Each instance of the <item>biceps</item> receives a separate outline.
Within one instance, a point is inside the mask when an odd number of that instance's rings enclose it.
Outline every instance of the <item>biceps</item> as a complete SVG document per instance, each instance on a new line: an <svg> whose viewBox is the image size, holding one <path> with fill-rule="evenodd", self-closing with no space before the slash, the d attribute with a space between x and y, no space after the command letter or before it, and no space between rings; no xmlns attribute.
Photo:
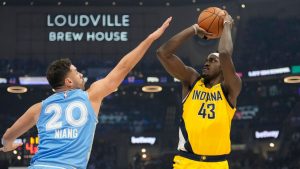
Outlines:
<svg viewBox="0 0 300 169"><path fill-rule="evenodd" d="M168 73L172 76L180 80L181 81L189 81L190 77L188 76L191 76L191 72L189 71L189 67L186 66L180 59L175 56L171 58L164 58L166 59L160 58L160 61Z"/></svg>
<svg viewBox="0 0 300 169"><path fill-rule="evenodd" d="M239 79L238 75L234 74L236 75L233 75L230 77L224 80L226 81L224 82L228 89L229 89L229 93L233 96L237 97L239 94L241 90L242 83L240 77Z"/></svg>
<svg viewBox="0 0 300 169"><path fill-rule="evenodd" d="M117 87L114 88L114 84L112 83L116 83L115 82L108 80L110 79L105 78L100 80L99 80L93 83L91 86L88 90L89 96L92 100L96 99L97 100L101 100L108 95L115 91Z"/></svg>

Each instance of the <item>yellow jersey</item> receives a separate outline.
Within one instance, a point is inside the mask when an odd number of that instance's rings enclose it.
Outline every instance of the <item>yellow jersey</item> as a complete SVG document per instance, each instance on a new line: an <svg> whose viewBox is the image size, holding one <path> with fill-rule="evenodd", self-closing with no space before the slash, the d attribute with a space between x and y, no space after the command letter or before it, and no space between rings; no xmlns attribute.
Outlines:
<svg viewBox="0 0 300 169"><path fill-rule="evenodd" d="M230 140L230 135L231 121L234 115L236 108L231 105L228 101L226 96L222 88L221 83L217 84L210 88L207 88L204 84L204 79L202 78L197 80L191 88L192 88L189 93L183 101L183 112L180 125L179 132L179 139L178 150L188 151L200 155L218 155L229 154L231 145Z"/></svg>

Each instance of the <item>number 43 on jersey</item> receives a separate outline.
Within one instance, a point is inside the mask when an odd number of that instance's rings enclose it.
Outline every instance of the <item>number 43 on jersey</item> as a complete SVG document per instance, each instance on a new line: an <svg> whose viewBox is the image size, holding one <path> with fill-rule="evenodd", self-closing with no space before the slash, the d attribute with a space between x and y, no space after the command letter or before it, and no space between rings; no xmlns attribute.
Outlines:
<svg viewBox="0 0 300 169"><path fill-rule="evenodd" d="M202 118L215 119L215 104L208 104L202 103L202 104L198 113L199 116L202 116Z"/></svg>

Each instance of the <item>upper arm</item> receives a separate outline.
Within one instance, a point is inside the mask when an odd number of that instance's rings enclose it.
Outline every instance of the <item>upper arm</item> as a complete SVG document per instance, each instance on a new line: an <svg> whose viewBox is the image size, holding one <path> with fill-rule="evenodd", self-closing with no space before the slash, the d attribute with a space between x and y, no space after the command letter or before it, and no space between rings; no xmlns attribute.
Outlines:
<svg viewBox="0 0 300 169"><path fill-rule="evenodd" d="M116 88L114 89L113 90L110 84L110 80L106 78L104 78L94 82L87 91L89 95L90 100L96 102L100 103L103 99L105 97L111 93L115 90L116 90Z"/></svg>
<svg viewBox="0 0 300 169"><path fill-rule="evenodd" d="M237 74L235 68L230 54L224 53L220 53L220 58L221 68L223 73L224 81L223 83L226 88L228 91L229 96L234 100L237 98L241 90L242 83L240 78Z"/></svg>
<svg viewBox="0 0 300 169"><path fill-rule="evenodd" d="M174 77L185 83L190 84L194 82L199 76L199 74L196 70L191 67L187 66L183 63L181 59L174 54L170 53L165 53L159 49L157 52L157 55L159 60L169 74Z"/></svg>
<svg viewBox="0 0 300 169"><path fill-rule="evenodd" d="M102 99L113 92L114 92L124 79L125 77L128 73L128 69L126 68L122 68L122 67L118 65L104 78L94 82L87 91L89 95L89 97L91 101L100 103Z"/></svg>
<svg viewBox="0 0 300 169"><path fill-rule="evenodd" d="M36 124L40 114L42 105L41 102L39 103L37 103L30 107L7 131L4 136L7 140L11 140L15 139L23 134L33 127Z"/></svg>
<svg viewBox="0 0 300 169"><path fill-rule="evenodd" d="M29 129L34 126L37 122L38 121L42 106L42 103L40 102L38 103L37 103L33 105L18 119L16 123L20 123L20 125L24 125L24 127L27 127L27 125Z"/></svg>

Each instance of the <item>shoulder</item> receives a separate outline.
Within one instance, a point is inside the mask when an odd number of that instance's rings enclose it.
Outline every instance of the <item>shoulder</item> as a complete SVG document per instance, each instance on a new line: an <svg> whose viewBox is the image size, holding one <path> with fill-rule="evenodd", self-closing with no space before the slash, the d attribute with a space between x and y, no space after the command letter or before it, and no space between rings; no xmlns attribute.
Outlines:
<svg viewBox="0 0 300 169"><path fill-rule="evenodd" d="M37 102L39 103L35 103L35 104L31 106L31 109L38 110L40 110L42 106L42 102Z"/></svg>

